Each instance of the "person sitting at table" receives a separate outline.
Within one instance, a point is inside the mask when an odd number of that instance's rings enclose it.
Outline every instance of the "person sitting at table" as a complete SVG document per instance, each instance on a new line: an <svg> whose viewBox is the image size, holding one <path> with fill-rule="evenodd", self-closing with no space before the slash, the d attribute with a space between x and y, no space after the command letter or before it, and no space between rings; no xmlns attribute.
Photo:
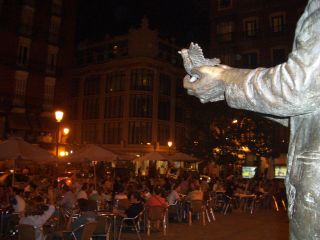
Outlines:
<svg viewBox="0 0 320 240"><path fill-rule="evenodd" d="M59 201L58 200L58 205L62 207L67 210L68 210L72 209L75 205L76 203L76 199L75 195L72 191L70 187L66 185L64 185L62 189L62 194L63 198Z"/></svg>
<svg viewBox="0 0 320 240"><path fill-rule="evenodd" d="M213 185L213 189L212 187L213 192L217 193L218 192L225 192L225 189L222 183L221 179L217 179L217 180Z"/></svg>
<svg viewBox="0 0 320 240"><path fill-rule="evenodd" d="M143 212L144 207L141 201L141 197L139 193L137 192L133 192L129 194L130 205L126 210L122 210L114 209L114 213L122 217L133 218L137 216L142 210Z"/></svg>
<svg viewBox="0 0 320 240"><path fill-rule="evenodd" d="M83 184L80 190L77 195L77 199L79 200L80 199L88 199L87 191L88 189L88 185L87 183L83 183Z"/></svg>
<svg viewBox="0 0 320 240"><path fill-rule="evenodd" d="M200 188L200 185L196 184L195 185L191 185L191 191L188 193L187 198L188 201L201 200L203 200L203 197L204 195Z"/></svg>
<svg viewBox="0 0 320 240"><path fill-rule="evenodd" d="M23 215L26 207L26 203L23 197L21 196L22 190L19 189L14 187L13 190L13 194L10 198L10 202L14 210L14 213L16 213L20 215L21 216Z"/></svg>
<svg viewBox="0 0 320 240"><path fill-rule="evenodd" d="M145 205L146 207L159 206L167 207L168 205L168 204L165 198L163 196L162 198L163 190L161 187L156 187L154 190L154 194L151 195L147 201Z"/></svg>
<svg viewBox="0 0 320 240"><path fill-rule="evenodd" d="M173 188L167 198L167 200L169 205L173 205L177 203L177 201L180 201L181 186L179 184L175 184L173 187Z"/></svg>
<svg viewBox="0 0 320 240"><path fill-rule="evenodd" d="M20 218L19 224L23 224L30 225L34 226L36 228L35 232L36 236L35 237L36 240L44 240L46 239L42 231L43 226L53 214L55 210L54 204L53 206L51 202L49 206L45 205L38 205L32 202L27 205L27 207L24 216Z"/></svg>
<svg viewBox="0 0 320 240"><path fill-rule="evenodd" d="M118 192L115 194L114 199L117 200L128 199L128 197L126 193L125 194L125 189L123 185L120 185L118 188Z"/></svg>
<svg viewBox="0 0 320 240"><path fill-rule="evenodd" d="M91 222L96 220L97 215L94 210L90 207L90 203L88 199L85 199L81 198L83 199L78 199L78 206L80 210L80 216L74 220L71 224L71 230L73 231L82 225L88 222ZM76 231L76 235L75 233L77 239L81 239L82 234L82 230Z"/></svg>

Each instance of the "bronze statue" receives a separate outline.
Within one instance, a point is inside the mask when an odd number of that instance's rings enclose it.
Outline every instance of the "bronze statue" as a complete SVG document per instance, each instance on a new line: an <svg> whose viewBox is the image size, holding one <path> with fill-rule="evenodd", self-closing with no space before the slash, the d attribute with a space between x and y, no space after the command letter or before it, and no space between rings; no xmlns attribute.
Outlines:
<svg viewBox="0 0 320 240"><path fill-rule="evenodd" d="M288 155L286 186L288 201L288 213L290 221L290 240L320 240L320 234L320 0L309 0L304 12L297 24L292 52L288 55L288 61L271 68L241 69L233 68L219 64L219 60L209 61L202 56L202 51L199 52L198 46L192 44L189 49L183 49L181 52L188 75L184 78L184 86L190 94L199 98L202 103L216 101L225 99L229 106L258 112L272 116L279 122L290 127L290 141Z"/></svg>

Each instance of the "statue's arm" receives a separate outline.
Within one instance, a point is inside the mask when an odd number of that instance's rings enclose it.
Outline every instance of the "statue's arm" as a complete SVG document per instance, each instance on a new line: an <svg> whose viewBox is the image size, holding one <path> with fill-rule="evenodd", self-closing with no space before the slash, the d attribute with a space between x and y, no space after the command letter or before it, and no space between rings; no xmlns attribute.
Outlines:
<svg viewBox="0 0 320 240"><path fill-rule="evenodd" d="M288 117L311 112L318 108L320 104L320 15L319 10L306 15L299 22L300 30L297 29L293 50L288 57L288 61L284 63L271 68L259 68L251 70L247 69L240 69L224 67L209 67L205 66L192 70L200 75L200 79L193 83L189 83L185 78L184 85L190 94L197 96L203 102L213 101L225 99L231 107L245 109L282 117Z"/></svg>

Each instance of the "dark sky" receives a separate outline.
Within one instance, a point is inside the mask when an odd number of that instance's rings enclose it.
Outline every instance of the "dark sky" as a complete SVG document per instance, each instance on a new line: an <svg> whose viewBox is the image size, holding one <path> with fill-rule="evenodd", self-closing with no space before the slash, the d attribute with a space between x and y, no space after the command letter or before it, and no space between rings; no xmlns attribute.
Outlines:
<svg viewBox="0 0 320 240"><path fill-rule="evenodd" d="M209 29L208 0L90 0L78 0L78 12L77 37L78 41L82 41L86 39L93 40L102 39L107 34L113 35L127 33L130 26L139 26L143 16L147 16L152 29L158 29L161 36L169 38L175 38L177 43L184 45L192 41L197 42L203 45L209 43Z"/></svg>

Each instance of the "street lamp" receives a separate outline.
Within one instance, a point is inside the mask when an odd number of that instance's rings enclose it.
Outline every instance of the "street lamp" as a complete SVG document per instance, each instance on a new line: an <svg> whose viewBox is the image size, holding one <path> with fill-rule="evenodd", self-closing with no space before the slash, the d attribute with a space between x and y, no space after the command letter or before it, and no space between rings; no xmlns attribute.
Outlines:
<svg viewBox="0 0 320 240"><path fill-rule="evenodd" d="M171 146L172 148L173 142L172 141L168 141L168 144L167 142L169 149L169 153L170 155Z"/></svg>
<svg viewBox="0 0 320 240"><path fill-rule="evenodd" d="M58 159L59 156L58 155L59 139L60 123L62 121L64 113L63 111L58 110L56 111L55 112L55 118L57 123L56 138L56 154L55 154Z"/></svg>

